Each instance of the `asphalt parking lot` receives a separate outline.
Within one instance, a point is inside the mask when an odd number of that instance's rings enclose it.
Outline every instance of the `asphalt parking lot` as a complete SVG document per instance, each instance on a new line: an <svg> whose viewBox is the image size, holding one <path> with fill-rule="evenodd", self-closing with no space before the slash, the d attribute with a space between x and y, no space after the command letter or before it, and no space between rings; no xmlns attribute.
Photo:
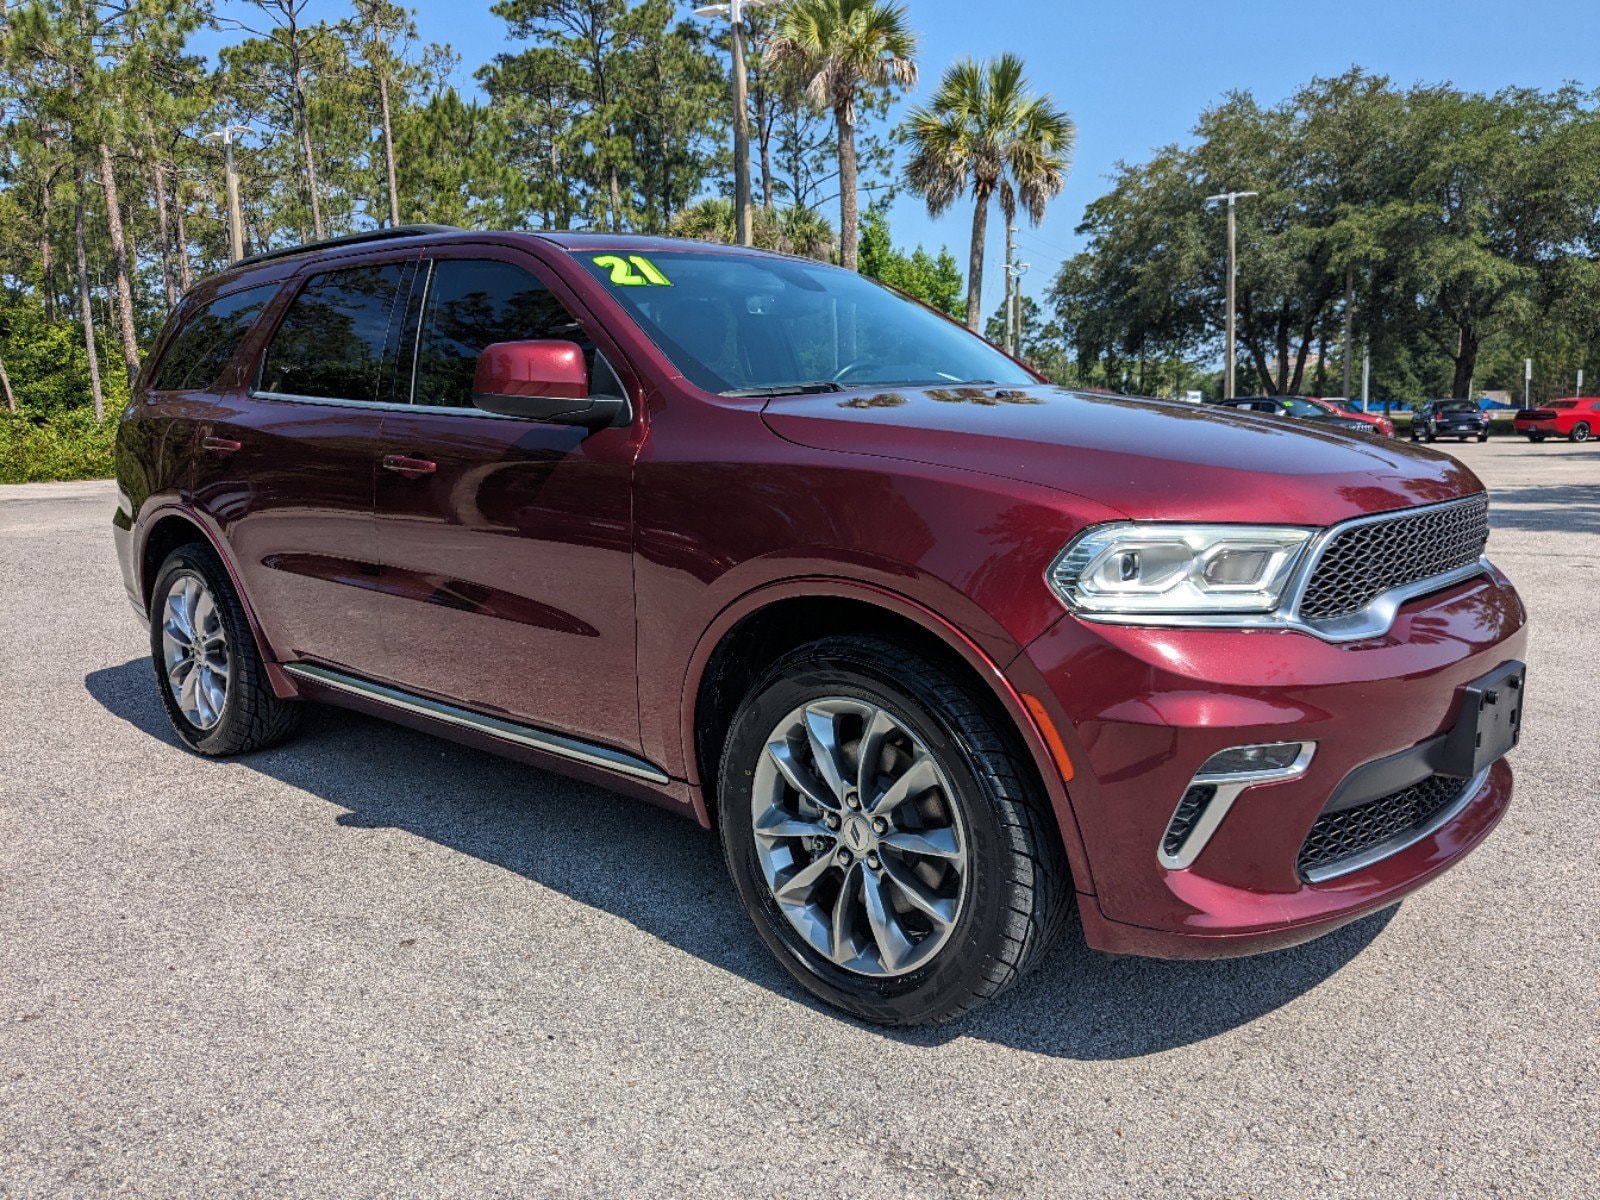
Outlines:
<svg viewBox="0 0 1600 1200"><path fill-rule="evenodd" d="M1454 870L1401 905L1306 947L1245 961L1186 964L1117 959L1065 944L1023 987L961 1025L903 1035L858 1025L804 1000L767 956L738 906L711 836L653 808L360 716L317 709L296 742L247 759L210 763L179 749L153 693L144 633L125 602L112 548L110 483L0 487L0 1196L201 1195L838 1196L1573 1197L1600 1193L1600 741L1597 609L1600 605L1600 447L1499 440L1450 448L1494 489L1492 556L1517 582L1533 615L1528 706L1515 806L1493 838Z"/></svg>

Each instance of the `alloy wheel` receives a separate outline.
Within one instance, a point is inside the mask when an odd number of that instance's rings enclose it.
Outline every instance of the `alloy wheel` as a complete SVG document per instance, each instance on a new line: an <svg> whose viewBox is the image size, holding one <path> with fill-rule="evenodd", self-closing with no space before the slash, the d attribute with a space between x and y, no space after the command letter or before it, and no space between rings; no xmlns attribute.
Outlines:
<svg viewBox="0 0 1600 1200"><path fill-rule="evenodd" d="M950 939L967 898L967 837L946 776L927 746L899 717L872 703L843 696L811 700L790 712L770 733L753 775L752 809L755 850L768 889L794 931L817 953L847 971L867 977L897 977L927 964Z"/></svg>
<svg viewBox="0 0 1600 1200"><path fill-rule="evenodd" d="M163 603L161 637L164 678L184 718L199 730L210 730L220 722L231 674L229 648L217 604L208 587L198 575L186 571L173 578Z"/></svg>

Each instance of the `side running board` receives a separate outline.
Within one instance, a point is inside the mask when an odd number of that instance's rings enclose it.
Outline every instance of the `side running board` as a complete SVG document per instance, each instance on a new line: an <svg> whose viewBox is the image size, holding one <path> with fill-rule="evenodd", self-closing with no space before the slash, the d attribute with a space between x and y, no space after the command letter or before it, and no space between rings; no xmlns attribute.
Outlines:
<svg viewBox="0 0 1600 1200"><path fill-rule="evenodd" d="M294 663L283 666L286 673L333 689L509 742L658 784L670 783L669 776L647 761L610 748L482 714L314 664Z"/></svg>

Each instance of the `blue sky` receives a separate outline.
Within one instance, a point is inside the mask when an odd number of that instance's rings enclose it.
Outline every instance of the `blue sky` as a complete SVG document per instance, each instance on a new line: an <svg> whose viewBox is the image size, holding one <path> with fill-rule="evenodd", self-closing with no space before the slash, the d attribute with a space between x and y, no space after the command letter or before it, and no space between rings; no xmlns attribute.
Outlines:
<svg viewBox="0 0 1600 1200"><path fill-rule="evenodd" d="M908 0L911 22L921 37L921 82L908 102L930 95L944 67L963 54L981 58L1009 50L1023 54L1036 88L1049 92L1078 122L1078 146L1067 186L1037 231L1024 225L1018 239L1032 268L1023 285L1030 294L1045 289L1061 261L1082 244L1074 232L1086 204L1107 189L1107 176L1118 160L1141 161L1154 147L1185 140L1199 112L1231 89L1249 89L1265 102L1276 102L1314 76L1338 74L1353 64L1388 75L1399 84L1446 82L1489 92L1507 86L1600 85L1600 5L1591 0L1348 0L1332 5L1283 0L1111 0L1105 3ZM463 60L461 86L472 89L471 69L507 47L504 24L483 0L400 0L415 8L423 40L451 43ZM899 243L948 244L964 265L971 215L965 206L933 222L915 196L901 195L890 214ZM998 305L1001 220L993 215L985 293L986 311ZM329 0L314 0L313 16L333 16L348 6ZM243 11L237 2L222 5L224 11Z"/></svg>

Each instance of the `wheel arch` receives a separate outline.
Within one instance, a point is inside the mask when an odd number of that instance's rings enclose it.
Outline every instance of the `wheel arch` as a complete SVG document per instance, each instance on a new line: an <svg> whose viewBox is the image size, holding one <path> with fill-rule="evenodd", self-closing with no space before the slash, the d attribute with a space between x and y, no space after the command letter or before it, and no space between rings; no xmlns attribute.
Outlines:
<svg viewBox="0 0 1600 1200"><path fill-rule="evenodd" d="M284 699L299 696L299 690L287 674L278 667L271 647L257 619L254 607L224 540L199 514L181 505L172 504L151 515L143 524L146 528L136 550L138 568L137 585L146 613L150 617L151 589L161 565L174 550L185 544L203 544L219 557L243 608L275 694Z"/></svg>
<svg viewBox="0 0 1600 1200"><path fill-rule="evenodd" d="M789 579L757 589L724 609L700 638L686 671L682 705L683 760L690 772L695 815L707 828L715 824L717 766L734 713L750 688L773 661L790 650L821 637L845 633L878 635L909 645L968 684L990 702L1018 740L1049 800L1078 890L1091 891L1089 869L1066 786L1070 771L1057 731L1040 727L1049 720L1043 706L1019 693L1007 677L1002 663L945 618L901 594L876 586L837 578Z"/></svg>

